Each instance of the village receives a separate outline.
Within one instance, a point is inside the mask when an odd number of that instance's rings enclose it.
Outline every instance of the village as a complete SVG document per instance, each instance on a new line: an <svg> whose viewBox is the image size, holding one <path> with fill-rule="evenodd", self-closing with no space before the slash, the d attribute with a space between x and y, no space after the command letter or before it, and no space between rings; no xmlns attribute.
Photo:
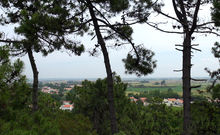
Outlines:
<svg viewBox="0 0 220 135"><path fill-rule="evenodd" d="M167 98L163 99L162 103L167 105L168 106L182 107L183 105L183 100L182 99L170 98ZM139 101L141 101L141 102L144 106L148 106L150 104L147 99L146 97L142 97L138 99L134 97L130 97L130 101L136 103Z"/></svg>
<svg viewBox="0 0 220 135"><path fill-rule="evenodd" d="M182 99L174 98L164 98L162 102L162 103L168 105L166 106L182 107L183 105L183 101ZM142 103L144 107L145 106L148 106L150 103L146 97L142 97L136 98L134 96L130 96L129 98L131 102L133 102L137 104L138 104L138 102ZM68 111L72 111L74 108L74 103L71 103L71 101L62 100L62 106L61 104L60 109L66 111L66 110ZM55 89L47 86L43 86L45 87L42 87L41 92L49 94L54 94L58 95L59 93L59 89ZM64 93L68 93L69 92L73 89L75 85L71 85L71 87L68 87L64 88ZM75 86L81 87L81 85L77 85Z"/></svg>

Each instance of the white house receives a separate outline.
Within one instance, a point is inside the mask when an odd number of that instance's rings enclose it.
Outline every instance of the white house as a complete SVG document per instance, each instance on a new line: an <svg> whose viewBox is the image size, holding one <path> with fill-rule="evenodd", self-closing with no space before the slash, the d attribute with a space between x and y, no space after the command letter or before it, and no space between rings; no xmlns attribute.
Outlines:
<svg viewBox="0 0 220 135"><path fill-rule="evenodd" d="M73 111L71 110L74 108L74 104L70 104L70 101L63 101L63 105L61 105L60 109L63 110Z"/></svg>
<svg viewBox="0 0 220 135"><path fill-rule="evenodd" d="M73 107L73 104L69 104L65 105L61 105L60 109L63 110L65 110L72 111Z"/></svg>
<svg viewBox="0 0 220 135"><path fill-rule="evenodd" d="M46 87L43 87L41 91L45 93L54 94L58 94L59 92L59 90L55 89L45 86Z"/></svg>

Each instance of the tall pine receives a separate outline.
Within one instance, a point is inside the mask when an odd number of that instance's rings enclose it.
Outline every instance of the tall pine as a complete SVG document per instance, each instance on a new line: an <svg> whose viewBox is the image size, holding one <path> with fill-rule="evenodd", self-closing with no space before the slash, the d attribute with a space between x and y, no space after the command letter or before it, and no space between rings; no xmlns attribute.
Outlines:
<svg viewBox="0 0 220 135"><path fill-rule="evenodd" d="M79 43L74 41L67 38L67 35L79 30L75 30L80 26L79 19L69 14L70 7L67 8L68 1L60 1L54 0L38 1L22 0L18 1L6 0L1 2L2 7L4 7L6 11L5 13L7 17L5 20L5 24L20 24L15 29L15 34L21 35L21 39L7 39L2 42L7 42L12 43L12 48L14 55L27 54L29 58L33 73L33 90L32 95L33 111L37 111L38 107L37 99L38 95L38 71L36 63L34 57L33 53L35 52L37 53L41 52L45 56L50 53L57 49L57 50L65 48L69 50L79 56L84 50L84 46ZM83 30L85 29L81 28Z"/></svg>

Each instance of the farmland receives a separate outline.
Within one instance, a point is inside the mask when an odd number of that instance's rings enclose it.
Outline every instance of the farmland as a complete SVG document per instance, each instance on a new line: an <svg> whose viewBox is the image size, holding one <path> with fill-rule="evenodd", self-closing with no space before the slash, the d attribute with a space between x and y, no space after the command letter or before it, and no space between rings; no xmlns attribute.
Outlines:
<svg viewBox="0 0 220 135"><path fill-rule="evenodd" d="M182 84L181 79L157 79L153 80L154 79L150 80L144 80L128 81L127 93L130 93L137 94L141 92L150 91L158 91L162 92L164 91L171 90L176 93L178 93L181 97L182 95ZM201 87L200 88L192 89L192 94L195 95L200 95L201 91L206 91L206 89L209 84L208 82L201 82L203 81L198 82L192 81L192 86L196 86L201 85ZM205 93L201 93L205 96L209 96L209 94Z"/></svg>

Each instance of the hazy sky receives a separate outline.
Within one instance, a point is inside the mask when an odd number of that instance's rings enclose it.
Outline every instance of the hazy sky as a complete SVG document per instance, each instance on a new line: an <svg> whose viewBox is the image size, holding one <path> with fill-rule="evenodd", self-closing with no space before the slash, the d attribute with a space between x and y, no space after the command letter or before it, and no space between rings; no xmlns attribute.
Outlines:
<svg viewBox="0 0 220 135"><path fill-rule="evenodd" d="M43 58L41 54L34 54L38 68L40 78L102 78L106 76L105 68L102 53L97 57L92 57L86 52L80 56L70 55L64 52L55 52ZM155 58L153 58L157 60L157 67L153 74L146 76L146 78L157 77L181 77L182 73L172 72L176 69L181 69L182 65L182 53L176 50L175 49L175 44L182 44L183 40L182 35L170 34L163 33L152 28L146 25L133 25L134 30L133 39L136 44L144 44L145 47L154 51L155 53ZM198 48L202 50L202 52L195 52L192 61L194 65L192 69L192 76L199 77L204 77L209 75L204 71L205 66L211 69L216 69L219 67L217 59L215 59L211 53L211 48L215 41L219 41L217 37L213 35L203 36L205 35L196 35L196 39L192 43L199 44ZM126 78L133 77L137 77L134 75L127 75L123 72L125 71L122 59L125 58L128 52L132 48L128 45L127 45L118 49L113 49L109 48L109 53L113 72L114 71L119 75ZM24 73L28 78L32 78L32 72L27 55L21 58L25 64L25 68ZM87 51L93 47L97 40L91 41L91 37L82 37L82 42L86 45ZM201 16L209 17L209 8L205 8L207 9L201 11ZM173 11L173 10L169 2L165 10L169 11L171 16ZM169 24L162 28L171 29L172 24ZM161 19L158 15L151 18L154 22L156 18ZM10 36L10 30L6 30L6 34Z"/></svg>

